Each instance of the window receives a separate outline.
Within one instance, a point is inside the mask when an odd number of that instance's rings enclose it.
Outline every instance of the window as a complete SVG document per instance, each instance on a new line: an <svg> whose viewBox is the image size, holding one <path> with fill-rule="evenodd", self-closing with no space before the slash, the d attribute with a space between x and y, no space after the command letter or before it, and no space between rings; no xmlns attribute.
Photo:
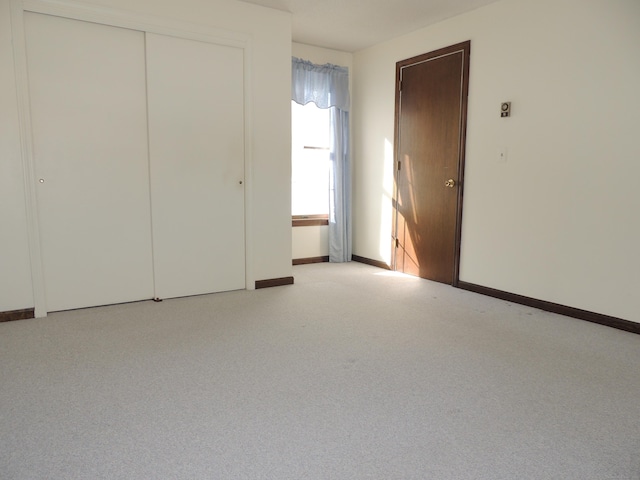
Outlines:
<svg viewBox="0 0 640 480"><path fill-rule="evenodd" d="M294 226L327 224L329 211L330 123L330 109L319 109L312 101L304 106L292 101L292 214Z"/></svg>

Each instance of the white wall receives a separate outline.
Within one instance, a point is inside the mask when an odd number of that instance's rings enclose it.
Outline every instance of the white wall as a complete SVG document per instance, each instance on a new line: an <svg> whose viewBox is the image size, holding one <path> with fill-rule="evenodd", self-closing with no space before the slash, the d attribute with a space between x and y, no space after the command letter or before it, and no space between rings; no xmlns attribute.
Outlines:
<svg viewBox="0 0 640 480"><path fill-rule="evenodd" d="M298 58L310 61L316 64L322 65L328 63L348 68L350 73L352 68L353 60L353 55L352 53L319 47L293 42L292 45L292 55ZM350 82L352 79L351 74L350 76Z"/></svg>
<svg viewBox="0 0 640 480"><path fill-rule="evenodd" d="M292 227L292 259L302 259L329 256L328 226L308 226Z"/></svg>
<svg viewBox="0 0 640 480"><path fill-rule="evenodd" d="M292 227L292 258L297 259L327 256L329 255L328 235L328 226L309 226L305 227ZM292 43L292 55L296 57L304 59L320 65L328 63L345 67L349 69L350 76L348 80L353 81L352 69L353 57L351 53L328 49L297 43Z"/></svg>
<svg viewBox="0 0 640 480"><path fill-rule="evenodd" d="M249 75L253 79L246 99L252 104L252 172L246 172L253 177L252 201L253 209L247 221L247 227L252 239L253 258L248 258L255 280L285 277L291 275L290 156L290 85L291 23L289 14L236 1L186 0L179 2L167 0L88 0L83 3L203 25L248 34L251 38L251 58ZM22 166L16 97L10 17L10 0L0 0L0 219L2 223L0 251L0 311L34 307L27 240Z"/></svg>
<svg viewBox="0 0 640 480"><path fill-rule="evenodd" d="M638 86L640 75L640 3L636 0L538 0L504 0L354 54L354 146L355 168L354 203L354 254L389 262L391 249L391 209L389 200L393 187L394 82L395 62L466 40L471 40L470 82L460 280L586 310L640 322L640 256L637 251L640 240L640 194L636 184L640 176L640 90ZM501 101L512 101L513 115L508 119L499 118L498 109ZM498 163L497 151L507 148L507 163Z"/></svg>

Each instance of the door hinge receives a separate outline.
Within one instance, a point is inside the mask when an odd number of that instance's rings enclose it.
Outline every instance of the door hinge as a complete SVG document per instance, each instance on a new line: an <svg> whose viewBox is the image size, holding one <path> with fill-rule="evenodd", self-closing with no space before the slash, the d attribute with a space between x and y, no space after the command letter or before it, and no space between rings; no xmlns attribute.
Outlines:
<svg viewBox="0 0 640 480"><path fill-rule="evenodd" d="M398 238L395 238L395 247L398 248L400 247L400 243Z"/></svg>
<svg viewBox="0 0 640 480"><path fill-rule="evenodd" d="M398 161L397 164L397 170L400 171L401 169L401 161Z"/></svg>

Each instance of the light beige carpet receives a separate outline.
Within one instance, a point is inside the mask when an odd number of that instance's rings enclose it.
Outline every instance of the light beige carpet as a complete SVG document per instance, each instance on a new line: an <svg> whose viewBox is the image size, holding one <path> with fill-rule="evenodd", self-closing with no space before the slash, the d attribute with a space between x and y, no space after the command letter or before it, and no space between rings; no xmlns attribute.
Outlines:
<svg viewBox="0 0 640 480"><path fill-rule="evenodd" d="M52 314L47 318L0 324L0 478L5 479L484 479L574 479L587 480L640 479L640 336L537 310L359 264L308 264L294 267L295 286L103 307Z"/></svg>

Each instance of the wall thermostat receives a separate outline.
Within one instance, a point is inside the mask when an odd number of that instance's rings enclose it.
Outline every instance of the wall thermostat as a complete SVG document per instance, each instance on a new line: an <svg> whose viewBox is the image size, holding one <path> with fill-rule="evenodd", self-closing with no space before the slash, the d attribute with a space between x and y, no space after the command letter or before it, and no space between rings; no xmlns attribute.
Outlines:
<svg viewBox="0 0 640 480"><path fill-rule="evenodd" d="M511 112L511 102L505 102L501 103L501 117L509 117Z"/></svg>

